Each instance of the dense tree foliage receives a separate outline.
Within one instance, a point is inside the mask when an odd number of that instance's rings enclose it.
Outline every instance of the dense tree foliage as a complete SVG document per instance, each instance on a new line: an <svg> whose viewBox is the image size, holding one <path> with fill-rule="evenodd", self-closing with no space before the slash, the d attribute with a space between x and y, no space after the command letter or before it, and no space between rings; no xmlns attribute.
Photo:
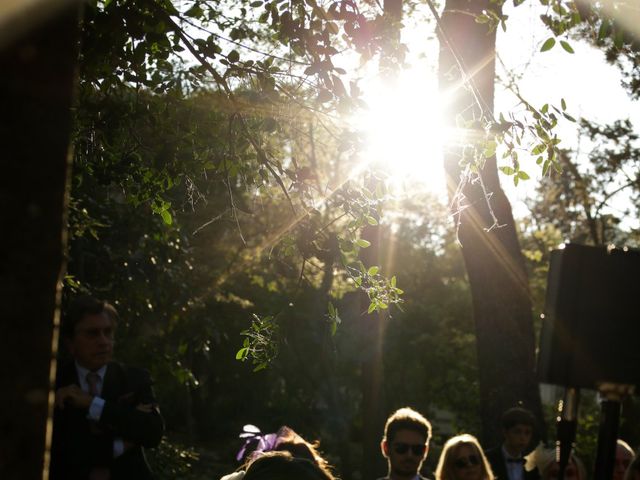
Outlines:
<svg viewBox="0 0 640 480"><path fill-rule="evenodd" d="M124 320L117 334L121 359L151 368L171 433L155 461L171 479L172 468L187 469L179 455L191 455L185 446L198 445L208 478L234 469L235 438L245 423L254 423L269 432L287 423L309 438L318 438L344 478L357 478L362 464L362 363L375 354L366 334L375 318L364 315L403 302L402 311L393 308L383 348L385 409L411 404L434 418L453 413L436 422L436 439L462 429L480 434L480 401L480 390L471 294L456 240L467 241L469 223L448 225L447 208L433 198L415 195L393 207L384 172L357 168L359 136L340 122L339 115L362 104L357 75L346 71L349 51L368 61L383 53L384 68L396 68L403 63L405 49L390 32L394 24L374 2L189 2L112 0L92 2L85 9L75 141L67 296L84 290L114 300ZM554 128L560 119L572 120L564 105L536 108L525 101L526 117L460 116L452 122L480 133L479 140L463 147L449 162L460 166L453 178L466 182L466 199L483 203L479 234L487 227L512 247L514 262L522 263L507 200L499 195L498 168L515 183L528 178L517 152L528 149L546 173L563 170L564 175L543 180L545 201L535 205L522 236L532 282L534 310L542 298L547 250L558 238L587 239L597 244L632 236L618 228L621 221L598 208L617 187L622 166L632 173L638 159L634 129L624 122L609 127L582 122L583 131L595 144L592 170L583 172L570 151L560 150ZM553 2L545 22L567 51L569 34L603 26L598 10L582 18L575 2ZM506 22L499 7L505 2L489 2L468 19L484 33ZM527 359L533 358L531 303L519 309ZM361 262L369 241L360 234L364 226L378 227L378 262ZM598 41L620 56L635 45L606 30ZM521 395L529 385L494 404L494 411ZM511 308L510 298L486 297L487 302ZM505 158L495 160L497 144L506 146ZM637 192L637 179L630 173L626 183ZM360 288L367 298L364 308L355 292ZM487 286L475 276L470 280L482 289ZM464 203L458 195L453 203L460 209ZM506 219L512 230L497 228ZM603 194L603 177L611 187Z"/></svg>

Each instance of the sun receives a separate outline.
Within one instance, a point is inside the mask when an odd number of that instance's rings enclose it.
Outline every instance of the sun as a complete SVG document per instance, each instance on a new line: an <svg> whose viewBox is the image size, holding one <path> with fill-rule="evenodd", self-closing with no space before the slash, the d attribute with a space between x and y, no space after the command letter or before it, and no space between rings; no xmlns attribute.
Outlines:
<svg viewBox="0 0 640 480"><path fill-rule="evenodd" d="M442 151L446 133L441 120L441 103L437 88L437 80L435 76L416 69L409 69L401 72L394 82L383 81L379 76L374 79L363 89L364 99L368 106L354 118L355 127L364 133L366 143L362 158L368 163L382 165L389 174L391 186L397 188L407 185L418 186L434 193L445 193L446 187Z"/></svg>

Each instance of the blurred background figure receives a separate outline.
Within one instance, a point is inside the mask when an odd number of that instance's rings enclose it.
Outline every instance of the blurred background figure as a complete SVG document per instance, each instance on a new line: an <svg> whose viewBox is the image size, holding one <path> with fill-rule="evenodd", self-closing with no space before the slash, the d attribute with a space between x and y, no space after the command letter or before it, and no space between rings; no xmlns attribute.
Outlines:
<svg viewBox="0 0 640 480"><path fill-rule="evenodd" d="M436 480L494 480L495 478L488 461L478 441L474 436L467 434L463 434L451 438L445 444L436 469Z"/></svg>
<svg viewBox="0 0 640 480"><path fill-rule="evenodd" d="M640 451L633 459L630 464L624 476L624 480L640 480Z"/></svg>
<svg viewBox="0 0 640 480"><path fill-rule="evenodd" d="M559 473L559 466L555 459L555 450L546 448L539 446L530 456L529 461L538 468L542 480L557 480ZM581 460L574 455L571 455L569 462L565 470L564 480L587 480L586 470Z"/></svg>
<svg viewBox="0 0 640 480"><path fill-rule="evenodd" d="M628 469L634 457L634 452L627 442L618 438L617 442L613 474L612 480L623 480L625 476L625 473Z"/></svg>

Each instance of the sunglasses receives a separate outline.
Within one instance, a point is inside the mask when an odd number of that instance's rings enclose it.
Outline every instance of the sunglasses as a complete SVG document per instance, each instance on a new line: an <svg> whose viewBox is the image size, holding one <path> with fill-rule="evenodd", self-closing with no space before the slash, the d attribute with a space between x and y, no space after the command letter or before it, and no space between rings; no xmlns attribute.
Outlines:
<svg viewBox="0 0 640 480"><path fill-rule="evenodd" d="M453 463L454 467L460 469L466 468L472 466L476 466L480 464L480 460L478 456L474 455L471 455L467 457L460 457L454 460Z"/></svg>
<svg viewBox="0 0 640 480"><path fill-rule="evenodd" d="M425 453L426 445L422 444L413 444L411 445L403 442L393 443L393 448L396 453L401 455L407 453L410 449L414 456L421 456Z"/></svg>

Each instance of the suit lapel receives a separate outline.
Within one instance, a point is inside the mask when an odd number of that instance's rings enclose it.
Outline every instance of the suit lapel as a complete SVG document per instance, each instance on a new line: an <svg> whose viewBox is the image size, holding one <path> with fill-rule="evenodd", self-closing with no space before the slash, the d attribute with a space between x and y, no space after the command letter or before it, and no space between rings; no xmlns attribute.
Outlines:
<svg viewBox="0 0 640 480"><path fill-rule="evenodd" d="M102 392L102 398L109 400L116 400L119 395L120 395L123 388L123 384L122 373L119 364L112 362L108 364L104 378L104 382Z"/></svg>

